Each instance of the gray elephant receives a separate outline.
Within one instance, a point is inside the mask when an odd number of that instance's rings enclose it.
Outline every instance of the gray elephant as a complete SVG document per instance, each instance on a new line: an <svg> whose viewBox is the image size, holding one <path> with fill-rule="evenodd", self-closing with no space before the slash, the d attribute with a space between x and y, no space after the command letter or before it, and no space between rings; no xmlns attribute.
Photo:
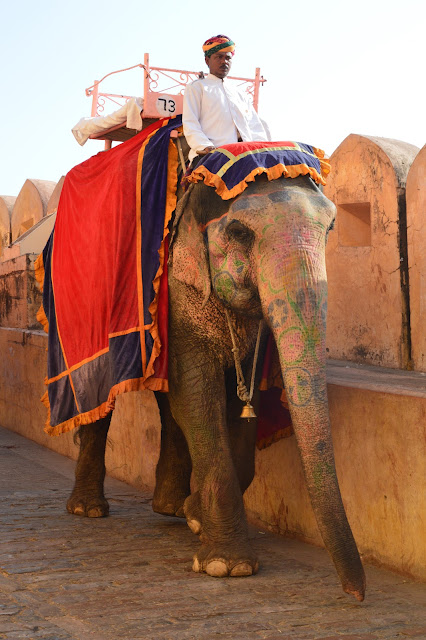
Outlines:
<svg viewBox="0 0 426 640"><path fill-rule="evenodd" d="M253 479L256 422L240 419L241 403L236 397L233 345L228 320L235 338L243 368L252 363L260 318L264 320L274 337L312 506L324 541L339 574L344 591L363 601L366 578L342 502L335 470L326 391L325 352L327 281L325 262L326 237L335 217L335 208L309 176L269 181L261 175L234 199L223 200L205 183L192 185L178 203L169 262L169 394L158 394L162 423L162 442L153 507L158 513L185 515L192 530L200 535L201 545L194 558L193 569L216 577L250 575L258 570L258 560L250 545L242 495ZM66 508L72 513L94 517L108 515L108 504L103 494L105 444L111 416L80 428L80 452L76 470L76 483ZM189 479L193 469L197 491L190 496Z"/></svg>

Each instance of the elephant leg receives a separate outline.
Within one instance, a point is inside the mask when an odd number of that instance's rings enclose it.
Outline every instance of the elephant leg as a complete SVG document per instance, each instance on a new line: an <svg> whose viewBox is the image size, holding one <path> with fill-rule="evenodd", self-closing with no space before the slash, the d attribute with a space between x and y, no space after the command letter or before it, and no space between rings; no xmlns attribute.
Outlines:
<svg viewBox="0 0 426 640"><path fill-rule="evenodd" d="M200 508L203 531L201 547L194 558L193 569L216 577L250 575L257 571L257 560L249 542L247 525L240 486L232 457L226 419L226 393L223 370L218 362L212 361L201 345L196 353L179 353L172 359L170 403L173 414L185 435L191 456L195 479L200 498Z"/></svg>
<svg viewBox="0 0 426 640"><path fill-rule="evenodd" d="M71 514L93 517L100 517L107 516L109 512L109 505L104 496L105 461L105 450L108 431L111 420L111 413L108 416L92 424L82 426L79 430L80 448L75 474L75 484L67 505L67 509Z"/></svg>
<svg viewBox="0 0 426 640"><path fill-rule="evenodd" d="M183 433L171 414L168 396L164 393L155 393L159 407L162 427L161 434L161 447L159 460L156 469L156 483L152 506L155 512L165 515L184 517L183 505L190 492L190 482L192 466L187 444Z"/></svg>
<svg viewBox="0 0 426 640"><path fill-rule="evenodd" d="M243 405L236 392L237 382L234 368L226 372L227 419L227 424L232 458L236 471L242 495L250 485L254 477L255 451L257 424L257 418L248 420L240 417ZM200 494L197 490L186 499L184 508L189 528L197 535L202 535L201 507L200 502ZM252 403L256 404L256 392Z"/></svg>

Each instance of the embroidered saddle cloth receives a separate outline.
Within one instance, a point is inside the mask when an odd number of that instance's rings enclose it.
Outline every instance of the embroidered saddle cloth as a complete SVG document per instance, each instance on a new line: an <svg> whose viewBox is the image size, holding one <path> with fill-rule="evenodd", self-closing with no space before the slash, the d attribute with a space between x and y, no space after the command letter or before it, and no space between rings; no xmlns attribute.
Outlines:
<svg viewBox="0 0 426 640"><path fill-rule="evenodd" d="M317 183L325 185L325 179L331 169L323 151L315 147L300 142L241 142L222 146L203 158L193 171L184 179L189 182L196 182L203 179L206 185L214 187L223 200L234 198L247 188L248 183L255 180L256 176L263 173L267 175L269 180L285 177L294 178L300 175L308 175Z"/></svg>

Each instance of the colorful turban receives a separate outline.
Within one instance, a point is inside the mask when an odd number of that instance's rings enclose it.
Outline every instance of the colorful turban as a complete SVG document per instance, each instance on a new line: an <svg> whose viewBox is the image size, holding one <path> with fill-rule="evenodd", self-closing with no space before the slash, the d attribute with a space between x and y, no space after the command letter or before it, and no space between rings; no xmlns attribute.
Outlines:
<svg viewBox="0 0 426 640"><path fill-rule="evenodd" d="M224 35L218 35L208 39L203 45L203 51L206 57L209 57L216 52L221 51L225 53L229 52L234 55L235 46L234 42Z"/></svg>

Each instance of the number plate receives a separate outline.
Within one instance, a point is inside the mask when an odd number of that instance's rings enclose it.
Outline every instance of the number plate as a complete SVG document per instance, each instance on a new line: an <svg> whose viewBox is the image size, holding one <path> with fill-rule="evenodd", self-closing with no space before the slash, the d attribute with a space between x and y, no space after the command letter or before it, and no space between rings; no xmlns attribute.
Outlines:
<svg viewBox="0 0 426 640"><path fill-rule="evenodd" d="M160 116L165 117L165 116L174 115L176 112L176 102L174 96L162 95L161 97L157 98L156 103L156 109Z"/></svg>

